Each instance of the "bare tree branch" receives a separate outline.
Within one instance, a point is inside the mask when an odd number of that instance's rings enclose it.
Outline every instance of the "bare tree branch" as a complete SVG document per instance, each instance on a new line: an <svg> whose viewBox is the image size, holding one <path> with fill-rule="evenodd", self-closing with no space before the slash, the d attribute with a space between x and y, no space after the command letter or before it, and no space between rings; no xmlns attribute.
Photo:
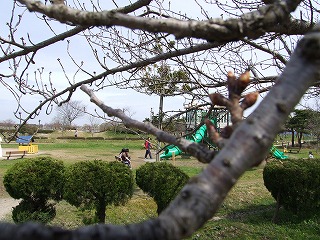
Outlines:
<svg viewBox="0 0 320 240"><path fill-rule="evenodd" d="M26 5L30 11L35 11L56 19L64 23L69 22L77 25L98 26L109 26L114 25L127 27L131 29L138 29L145 30L149 32L165 32L173 34L177 38L190 37L201 38L210 41L228 41L242 38L246 36L253 39L258 37L267 32L269 28L282 22L288 19L288 14L296 8L300 1L283 1L270 5L263 6L257 11L244 14L240 19L229 19L224 21L221 19L211 19L207 21L184 21L173 19L159 19L135 17L113 11L92 12L82 11L70 8L64 5L56 5L46 6L39 1L27 0L19 0L19 2Z"/></svg>
<svg viewBox="0 0 320 240"><path fill-rule="evenodd" d="M276 135L288 116L305 92L318 78L320 63L320 26L301 40L282 74L276 84L254 112L236 128L226 145L219 153L198 176L193 177L167 209L162 212L158 218L141 223L124 226L102 225L89 226L73 230L65 230L58 228L34 224L26 224L16 225L5 223L0 224L1 235L0 239L26 239L30 238L45 239L161 239L181 239L189 236L213 216L238 178L246 171L263 160ZM90 96L92 101L107 114L117 116L128 126L133 126L153 134L160 140L176 144L182 146L194 155L198 157L195 153L189 150L190 143L176 139L172 136L157 129L151 125L138 122L125 116L122 111L113 109L97 99L86 86L80 87Z"/></svg>

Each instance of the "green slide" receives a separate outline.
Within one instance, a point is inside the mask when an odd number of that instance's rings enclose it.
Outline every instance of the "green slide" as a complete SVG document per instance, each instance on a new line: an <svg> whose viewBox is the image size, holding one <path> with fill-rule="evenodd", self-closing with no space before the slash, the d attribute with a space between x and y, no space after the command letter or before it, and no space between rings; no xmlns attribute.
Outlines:
<svg viewBox="0 0 320 240"><path fill-rule="evenodd" d="M182 152L182 150L178 147L174 145L169 145L168 147L167 145L165 152L160 155L160 159L166 159L171 158L174 152L175 156L180 155ZM198 143L202 141L202 140L206 135L206 129L207 131L206 125L202 125L195 133L195 134L192 135L189 140L192 142L196 142Z"/></svg>
<svg viewBox="0 0 320 240"><path fill-rule="evenodd" d="M182 150L178 147L174 145L170 145L168 146L167 146L165 151L160 155L160 159L167 159L172 157L172 156L174 152L175 156L180 155L182 152ZM197 142L197 143L201 142L206 135L206 129L207 131L206 125L202 125L196 132L196 133L189 137L189 140L192 142ZM270 150L270 152L275 158L280 159L286 159L289 157L285 155L284 154L284 153L280 151L274 146L272 146Z"/></svg>
<svg viewBox="0 0 320 240"><path fill-rule="evenodd" d="M272 154L275 158L283 160L283 159L287 159L289 157L285 155L284 154L284 153L280 151L274 146L272 146L270 150L270 154L271 152Z"/></svg>

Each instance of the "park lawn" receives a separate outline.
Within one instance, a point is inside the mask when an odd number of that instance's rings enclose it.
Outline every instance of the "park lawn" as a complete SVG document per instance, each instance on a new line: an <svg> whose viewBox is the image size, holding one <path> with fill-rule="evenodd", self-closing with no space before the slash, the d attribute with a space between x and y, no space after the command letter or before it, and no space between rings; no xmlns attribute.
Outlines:
<svg viewBox="0 0 320 240"><path fill-rule="evenodd" d="M37 139L37 142L32 143L38 145L39 153L33 156L50 156L57 159L62 160L68 165L78 161L93 160L114 161L114 157L119 155L122 148L130 148L130 153L134 158L140 156L142 157L144 149L143 146L143 141L139 140L91 140L75 139L71 140L61 139L53 139L49 141L46 138L45 140ZM9 148L12 149L18 149L18 144L14 143L8 144L2 144L3 149ZM33 157L31 153L26 157Z"/></svg>
<svg viewBox="0 0 320 240"><path fill-rule="evenodd" d="M280 222L277 224L272 223L272 219L275 209L275 201L265 187L262 179L263 165L248 171L241 177L236 185L231 191L215 216L209 221L189 239L319 239L320 233L320 222L319 218L320 214L306 218L300 218L280 209ZM50 143L38 143L40 150L53 157L59 157L68 165L76 161L87 160L94 159L97 155L102 159L113 160L113 154L117 153L123 146L127 147L131 150L133 154L140 154L144 151L141 146L142 142L138 140L136 141L93 141L74 140L69 141ZM125 206L108 206L106 214L106 223L117 224L122 224L137 223L157 216L156 211L156 204L152 199L137 187L133 197ZM94 214L89 212L83 213L63 200L57 204L57 216L50 225L60 226L66 228L72 229L83 226L82 220L83 214ZM177 157L175 162L167 161L178 167L185 172L191 177L199 173L206 165L199 163L193 158L189 158ZM16 162L23 161L23 159L7 160L0 161L0 174L1 180L6 170L12 166ZM1 183L0 188L0 197L9 197ZM309 151L304 148L301 156ZM298 154L289 154L287 155L299 156ZM11 222L9 215L7 221ZM9 147L13 146L11 143Z"/></svg>
<svg viewBox="0 0 320 240"><path fill-rule="evenodd" d="M264 186L262 178L263 167L257 167L245 173L231 191L215 216L209 221L189 239L199 239L203 240L210 239L319 239L320 229L319 213L309 218L300 218L281 209L279 217L280 221L278 224L272 223L272 219L275 209L275 201ZM156 204L152 199L137 188L133 198L124 206L109 206L107 209L107 218L106 223L115 224L127 224L140 222L156 216ZM58 204L58 211L57 216L52 224L70 228L75 228L83 225L81 222L82 213L66 203L64 202ZM202 171L197 167L183 167L182 169L188 173Z"/></svg>
<svg viewBox="0 0 320 240"><path fill-rule="evenodd" d="M271 221L275 212L276 203L264 185L262 176L263 172L263 167L257 167L248 171L241 177L236 185L230 192L222 205L216 215L189 239L199 239L203 240L216 239L237 239L235 240L245 239L319 239L320 233L320 213L316 213L312 216L306 217L299 217L288 212L281 208L279 214L279 223L276 224Z"/></svg>

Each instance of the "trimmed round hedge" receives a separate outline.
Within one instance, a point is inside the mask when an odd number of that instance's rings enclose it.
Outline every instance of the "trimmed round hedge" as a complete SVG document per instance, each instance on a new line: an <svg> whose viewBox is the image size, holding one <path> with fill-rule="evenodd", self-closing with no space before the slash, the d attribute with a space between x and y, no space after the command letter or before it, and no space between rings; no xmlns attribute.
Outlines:
<svg viewBox="0 0 320 240"><path fill-rule="evenodd" d="M62 196L63 189L64 183L64 173L65 169L62 161L54 159L50 157L36 157L38 158L23 159L25 160L16 163L8 170L4 176L3 182L6 189L10 196L16 199L22 199L35 201L39 202L43 201L45 202L50 199L57 200L61 200Z"/></svg>
<svg viewBox="0 0 320 240"><path fill-rule="evenodd" d="M34 221L39 222L44 224L48 223L53 220L56 215L56 210L54 204L48 203L40 209L31 202L30 201L22 200L19 204L19 205L13 208L12 213L12 219L13 219L15 223L24 223L30 221Z"/></svg>
<svg viewBox="0 0 320 240"><path fill-rule="evenodd" d="M274 199L282 206L286 209L296 214L299 213L307 213L320 208L320 159L289 159L284 161L279 161L275 160L267 163L264 169L263 174L264 183L266 187L271 193Z"/></svg>
<svg viewBox="0 0 320 240"><path fill-rule="evenodd" d="M136 182L139 187L145 192L149 194L149 196L153 197L157 205L157 213L160 214L169 204L176 196L189 179L189 176L183 172L178 168L168 163L164 162L156 162L154 163L147 163L137 169L136 174Z"/></svg>
<svg viewBox="0 0 320 240"><path fill-rule="evenodd" d="M25 159L13 165L5 174L3 182L6 189L10 196L16 199L22 199L19 205L14 208L12 213L13 219L16 223L22 223L28 221L35 221L43 223L51 222L55 216L57 214L53 203L48 200L60 201L62 198L62 194L65 181L64 178L64 171L65 169L62 161L56 160L50 157L39 157L37 158Z"/></svg>
<svg viewBox="0 0 320 240"><path fill-rule="evenodd" d="M124 204L132 197L134 189L134 179L132 171L125 165L119 162L106 162L99 160L95 160L91 161L84 161L75 163L68 167L65 174L66 180L63 197L68 203L84 210L88 210L95 209L95 217L90 220L85 220L86 223L94 223L96 222L105 223L105 217L106 206L112 204L117 205Z"/></svg>

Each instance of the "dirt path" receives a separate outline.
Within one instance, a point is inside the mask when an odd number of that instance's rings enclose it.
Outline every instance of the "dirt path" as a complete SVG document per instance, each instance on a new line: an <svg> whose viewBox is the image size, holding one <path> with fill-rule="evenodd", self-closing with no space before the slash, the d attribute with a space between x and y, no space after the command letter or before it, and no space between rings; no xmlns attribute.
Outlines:
<svg viewBox="0 0 320 240"><path fill-rule="evenodd" d="M11 213L13 207L17 206L20 200L18 200L11 198L0 198L0 221L5 219L6 215L10 213Z"/></svg>

